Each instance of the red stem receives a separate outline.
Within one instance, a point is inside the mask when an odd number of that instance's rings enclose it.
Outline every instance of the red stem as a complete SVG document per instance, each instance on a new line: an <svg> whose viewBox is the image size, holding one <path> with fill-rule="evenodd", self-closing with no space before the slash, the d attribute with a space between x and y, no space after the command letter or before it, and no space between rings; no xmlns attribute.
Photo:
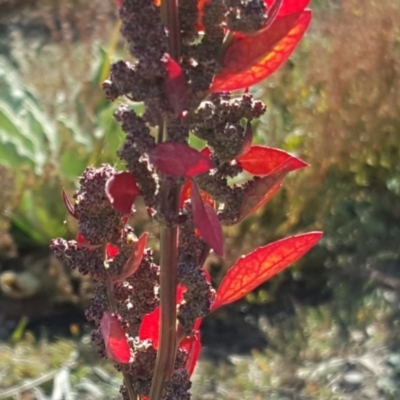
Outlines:
<svg viewBox="0 0 400 400"><path fill-rule="evenodd" d="M150 394L150 400L160 400L162 396L165 383L170 377L173 372L177 347L176 316L177 312L176 307L177 267L178 257L178 227L163 225L160 229L160 313L159 336L159 345L153 379ZM172 58L179 62L180 56L180 35L178 11L178 0L162 0L161 5L162 20L168 30L169 48L169 52ZM166 202L161 207L167 206L169 215L178 215L179 207L179 187L173 186L169 180L165 178L161 180L160 195L161 202ZM165 121L163 129L165 133L167 126L167 121Z"/></svg>

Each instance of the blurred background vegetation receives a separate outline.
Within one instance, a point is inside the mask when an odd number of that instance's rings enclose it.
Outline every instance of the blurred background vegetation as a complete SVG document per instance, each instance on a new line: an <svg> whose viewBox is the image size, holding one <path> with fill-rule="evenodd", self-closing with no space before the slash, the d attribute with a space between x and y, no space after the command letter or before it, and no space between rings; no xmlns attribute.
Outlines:
<svg viewBox="0 0 400 400"><path fill-rule="evenodd" d="M295 266L261 287L245 300L219 311L203 323L204 356L194 383L195 399L400 399L400 335L400 247L400 2L388 0L313 0L314 21L306 37L286 65L252 92L268 104L268 112L258 123L256 141L295 153L310 164L309 168L292 174L269 206L237 227L227 229L227 260L210 259L209 267L216 284L238 256L275 239L319 228L326 234L320 245ZM110 60L126 56L120 39L113 0L17 1L0 0L0 274L0 335L4 340L0 360L0 399L22 392L21 383L54 370L51 381L70 354L79 354L68 368L74 372L72 381L88 399L97 397L82 382L95 382L105 399L113 398L113 384L98 377L85 335L86 329L79 317L91 285L84 285L74 276L53 266L46 249L49 240L55 236L72 237L77 229L67 216L61 194L63 187L70 194L86 164L117 163L115 152L123 135L111 116L116 105L105 101L100 85L106 77ZM43 285L30 297L14 293L25 288L19 276L28 270ZM42 365L22 368L14 354L33 360L44 353ZM71 288L61 296L49 287ZM30 385L44 395L51 387ZM67 328L59 333L59 324ZM63 277L48 278L52 273Z"/></svg>

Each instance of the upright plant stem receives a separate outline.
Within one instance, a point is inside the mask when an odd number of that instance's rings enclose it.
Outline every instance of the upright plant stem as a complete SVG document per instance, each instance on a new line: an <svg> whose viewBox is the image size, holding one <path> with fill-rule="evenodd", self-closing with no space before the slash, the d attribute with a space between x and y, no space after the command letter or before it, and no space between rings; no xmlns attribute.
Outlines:
<svg viewBox="0 0 400 400"><path fill-rule="evenodd" d="M176 297L177 275L178 249L178 229L177 225L169 226L165 224L160 227L160 313L159 336L159 346L157 354L155 369L150 394L150 400L160 400L162 396L165 382L169 379L174 369L174 365L177 347L176 330ZM168 30L169 46L169 52L172 58L179 62L180 52L180 33L178 15L178 0L162 0L161 5L162 20ZM167 210L169 215L177 215L179 210L178 205L179 187L173 185L169 179L164 178L161 182L160 193L161 202L165 202L163 207ZM165 132L168 121L164 121L163 127Z"/></svg>
<svg viewBox="0 0 400 400"><path fill-rule="evenodd" d="M150 395L150 400L158 400L161 398L165 383L173 371L176 351L176 297L178 246L178 231L177 227L172 227L162 226L160 234L161 247L160 270L160 306L161 310L160 317L160 338L154 375Z"/></svg>
<svg viewBox="0 0 400 400"><path fill-rule="evenodd" d="M179 27L178 4L178 0L162 0L161 5L161 12L162 20L168 30L169 48L169 52L171 57L178 61L180 56L180 31ZM182 0L180 1L186 1Z"/></svg>

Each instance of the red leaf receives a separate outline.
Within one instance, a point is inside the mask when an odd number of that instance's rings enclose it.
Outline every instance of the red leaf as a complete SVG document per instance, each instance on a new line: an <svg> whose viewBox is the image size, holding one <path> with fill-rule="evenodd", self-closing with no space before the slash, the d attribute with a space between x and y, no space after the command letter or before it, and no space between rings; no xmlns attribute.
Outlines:
<svg viewBox="0 0 400 400"><path fill-rule="evenodd" d="M191 180L187 178L184 185L181 190L179 206L181 208L183 208L184 202L189 199L191 198ZM211 205L209 206L214 206L214 201L211 196L207 193L203 191L200 190L200 194L204 202L205 202Z"/></svg>
<svg viewBox="0 0 400 400"><path fill-rule="evenodd" d="M277 18L274 22L268 29L259 31L258 35L242 37L233 40L229 46L224 56L224 66L214 80L211 87L211 92L237 90L246 88L260 82L277 70L290 55L294 50L309 25L311 18L311 11L306 10L301 13L296 13Z"/></svg>
<svg viewBox="0 0 400 400"><path fill-rule="evenodd" d="M152 163L163 173L173 176L183 176L190 177L207 172L214 167L214 163L206 156L184 143L165 142L156 146L149 155Z"/></svg>
<svg viewBox="0 0 400 400"><path fill-rule="evenodd" d="M281 18L274 21L270 28L260 30L256 35L237 38L234 38L231 42L223 56L223 68L220 74L223 74L225 70L231 73L239 73L247 70L251 68L267 54L282 39L283 39L292 28L301 15L300 13L296 13Z"/></svg>
<svg viewBox="0 0 400 400"><path fill-rule="evenodd" d="M160 312L160 308L158 305L152 312L147 314L144 316L139 329L139 336L140 340L151 340L154 348L158 350L159 338L159 326ZM177 285L177 297L176 304L180 304L183 300L183 296L186 289L183 285Z"/></svg>
<svg viewBox="0 0 400 400"><path fill-rule="evenodd" d="M283 0L282 4L278 12L277 17L281 17L290 14L302 11L307 7L310 2L310 0ZM271 10L272 8L278 0L264 0L265 4L266 4L268 9Z"/></svg>
<svg viewBox="0 0 400 400"><path fill-rule="evenodd" d="M280 188L284 178L292 169L291 164L291 160L284 163L267 175L256 181L244 197L239 214L239 220L255 212L269 201L276 193Z"/></svg>
<svg viewBox="0 0 400 400"><path fill-rule="evenodd" d="M115 2L118 8L120 8L122 5L122 0L115 0Z"/></svg>
<svg viewBox="0 0 400 400"><path fill-rule="evenodd" d="M117 316L108 311L104 312L104 313L100 323L100 327L103 338L105 345L106 351L108 358L117 362L124 363L128 363L130 359L130 349L125 333Z"/></svg>
<svg viewBox="0 0 400 400"><path fill-rule="evenodd" d="M118 277L119 280L124 280L131 276L136 272L139 267L143 257L144 251L146 247L147 243L148 233L144 232L140 237L137 242L133 245L131 253L122 270L120 275Z"/></svg>
<svg viewBox="0 0 400 400"><path fill-rule="evenodd" d="M267 19L264 26L262 30L268 29L275 20L279 12L281 7L284 0L277 0L274 2L270 5L269 6L265 0L264 2L267 6L267 15L268 13ZM252 36L258 34L261 30L246 34L239 32L234 32L234 37L237 38L241 37Z"/></svg>
<svg viewBox="0 0 400 400"><path fill-rule="evenodd" d="M73 206L69 200L69 199L64 189L63 189L62 193L63 197L63 200L65 205L68 212L72 217L77 218L75 214L75 211Z"/></svg>
<svg viewBox="0 0 400 400"><path fill-rule="evenodd" d="M79 231L76 237L76 239L78 246L80 245L84 246L86 245L90 245L90 244Z"/></svg>
<svg viewBox="0 0 400 400"><path fill-rule="evenodd" d="M189 376L191 376L193 372L197 362L199 356L201 351L201 339L200 332L196 331L194 335L194 337L190 338L190 347L186 350L188 351L188 355L186 360L185 367L188 372Z"/></svg>
<svg viewBox="0 0 400 400"><path fill-rule="evenodd" d="M216 301L213 306L213 310L223 305L236 301L249 293L263 283L286 268L291 264L299 259L315 245L322 238L322 232L312 232L290 237L289 237L259 248L245 256L242 256L227 273L218 289Z"/></svg>
<svg viewBox="0 0 400 400"><path fill-rule="evenodd" d="M109 243L106 244L106 249L107 257L108 259L112 259L119 253L119 249L118 247L113 245Z"/></svg>
<svg viewBox="0 0 400 400"><path fill-rule="evenodd" d="M204 147L200 150L200 152L201 154L209 158L211 158L212 153L211 149L207 146L206 146Z"/></svg>
<svg viewBox="0 0 400 400"><path fill-rule="evenodd" d="M105 191L106 195L114 209L119 212L123 214L130 214L132 211L133 204L136 198L140 193L135 180L134 176L129 172L122 172L117 174L116 174L107 180L105 187Z"/></svg>
<svg viewBox="0 0 400 400"><path fill-rule="evenodd" d="M265 146L253 146L249 148L248 152L242 155L237 158L244 170L254 175L266 175L268 174L283 163L291 159L291 171L308 166L305 162L282 150Z"/></svg>
<svg viewBox="0 0 400 400"><path fill-rule="evenodd" d="M140 340L151 340L154 348L158 350L159 336L159 327L160 311L160 307L156 307L152 312L145 315L142 320L139 331L139 336Z"/></svg>
<svg viewBox="0 0 400 400"><path fill-rule="evenodd" d="M188 109L189 103L189 99L188 95L189 91L187 82L182 69L180 65L172 58L167 54L164 57L167 72L167 76L165 80L164 87L169 103L173 110L176 115L180 114L184 111Z"/></svg>
<svg viewBox="0 0 400 400"><path fill-rule="evenodd" d="M221 225L216 212L212 206L205 202L203 200L197 187L196 183L192 180L191 193L192 208L194 224L199 230L202 236L206 242L216 253L222 257L224 252L223 245L223 234Z"/></svg>
<svg viewBox="0 0 400 400"><path fill-rule="evenodd" d="M76 237L76 241L79 249L84 247L90 250L93 250L98 248L102 245L93 245L88 241L86 239L79 231Z"/></svg>

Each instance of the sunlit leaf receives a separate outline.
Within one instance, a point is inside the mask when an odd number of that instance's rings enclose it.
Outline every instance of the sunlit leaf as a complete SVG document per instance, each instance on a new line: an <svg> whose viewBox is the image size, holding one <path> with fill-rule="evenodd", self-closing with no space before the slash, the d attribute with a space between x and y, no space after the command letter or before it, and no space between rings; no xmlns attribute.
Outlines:
<svg viewBox="0 0 400 400"><path fill-rule="evenodd" d="M244 170L254 175L266 175L268 174L283 163L291 159L291 171L301 168L306 167L308 164L296 157L282 150L265 146L260 146L256 145L249 148L246 153L237 158Z"/></svg>
<svg viewBox="0 0 400 400"><path fill-rule="evenodd" d="M277 15L278 18L286 15L291 14L302 11L307 7L310 2L310 0L283 0L278 12ZM268 9L271 9L277 1L278 0L264 0L265 4L267 5Z"/></svg>
<svg viewBox="0 0 400 400"><path fill-rule="evenodd" d="M200 230L201 235L206 242L216 253L222 257L224 252L223 237L222 228L216 212L212 206L205 202L203 200L197 187L196 183L192 180L191 193L191 197L193 216L195 227Z"/></svg>
<svg viewBox="0 0 400 400"><path fill-rule="evenodd" d="M154 348L158 350L159 338L159 329L160 311L160 307L158 306L151 312L145 315L142 320L139 330L139 336L140 340L151 340ZM177 305L182 302L184 293L187 289L182 285L177 285L176 302Z"/></svg>
<svg viewBox="0 0 400 400"><path fill-rule="evenodd" d="M118 277L119 280L124 280L131 276L136 272L139 267L143 257L144 251L146 247L147 243L148 233L144 232L139 238L137 242L133 245L131 253L122 270L121 273Z"/></svg>
<svg viewBox="0 0 400 400"><path fill-rule="evenodd" d="M236 301L249 293L257 287L292 264L300 258L307 252L322 238L322 232L311 232L294 236L283 239L259 248L245 256L242 256L227 273L218 289L216 301L213 306L213 310L223 305Z"/></svg>
<svg viewBox="0 0 400 400"><path fill-rule="evenodd" d="M196 331L193 337L190 338L190 343L188 348L187 349L188 353L187 358L185 363L185 367L188 372L189 376L191 376L193 372L197 362L199 356L201 351L201 339L200 332Z"/></svg>
<svg viewBox="0 0 400 400"><path fill-rule="evenodd" d="M262 81L278 69L291 54L304 34L311 20L311 11L306 10L301 13L291 14L277 19L267 30L263 31L256 35L239 38L230 45L224 57L224 65L221 71L215 78L211 87L212 92L244 89Z"/></svg>
<svg viewBox="0 0 400 400"><path fill-rule="evenodd" d="M280 188L284 178L292 169L290 160L287 161L267 175L255 181L244 197L239 214L239 220L240 220L255 212L266 204L276 193Z"/></svg>
<svg viewBox="0 0 400 400"><path fill-rule="evenodd" d="M173 176L183 176L190 177L207 172L214 167L214 163L206 156L184 143L170 142L165 142L156 146L150 153L150 159L154 166L163 173Z"/></svg>
<svg viewBox="0 0 400 400"><path fill-rule="evenodd" d="M121 363L128 363L130 359L130 350L128 342L125 333L117 316L108 311L104 312L104 313L100 323L100 328L104 342L107 356L112 360Z"/></svg>
<svg viewBox="0 0 400 400"><path fill-rule="evenodd" d="M181 190L179 205L180 208L183 208L185 201L191 198L191 180L187 179ZM200 189L200 194L204 202L206 202L212 206L214 205L214 201L211 196L207 193L201 190Z"/></svg>

